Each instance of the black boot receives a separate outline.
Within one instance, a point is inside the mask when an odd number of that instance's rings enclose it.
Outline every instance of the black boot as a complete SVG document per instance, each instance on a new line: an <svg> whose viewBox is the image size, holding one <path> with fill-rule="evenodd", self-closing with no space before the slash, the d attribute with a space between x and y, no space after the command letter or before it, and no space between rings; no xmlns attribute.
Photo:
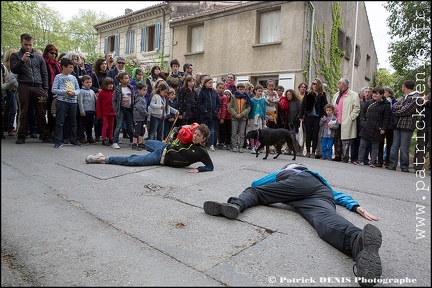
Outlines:
<svg viewBox="0 0 432 288"><path fill-rule="evenodd" d="M206 201L204 204L204 209L205 213L209 215L216 216L222 215L227 218L229 219L233 219L237 218L240 212L240 208L239 206L235 204L225 203L221 203L213 201Z"/></svg>
<svg viewBox="0 0 432 288"><path fill-rule="evenodd" d="M378 283L377 282L382 274L382 269L381 260L378 251L382 243L382 232L375 226L370 224L366 224L361 233L357 237L356 241L353 248L353 257L356 262L357 274L354 270L354 273L360 286L371 287Z"/></svg>

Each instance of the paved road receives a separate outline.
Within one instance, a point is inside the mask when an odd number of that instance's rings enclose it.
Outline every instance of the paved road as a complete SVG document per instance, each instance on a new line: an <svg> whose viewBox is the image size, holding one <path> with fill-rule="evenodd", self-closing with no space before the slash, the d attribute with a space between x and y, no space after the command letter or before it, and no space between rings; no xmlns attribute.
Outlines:
<svg viewBox="0 0 432 288"><path fill-rule="evenodd" d="M99 145L78 147L64 146L60 150L32 138L22 145L14 144L15 139L9 138L1 141L1 208L1 282L2 286L272 286L358 286L352 270L354 261L321 240L311 226L287 205L260 206L249 209L235 220L209 216L204 213L202 207L204 200L214 200L224 202L231 196L236 196L255 179L275 170L290 162L292 156L282 155L277 159L262 160L248 153L234 153L220 150L210 152L215 165L215 171L207 173L189 174L185 170L161 166L141 167L125 167L113 165L85 164L86 155L102 152L106 155L128 155L132 153L128 145L122 144L119 150ZM383 232L383 243L380 253L383 264L383 282L376 287L391 286L429 287L431 280L431 241L430 176L422 178L410 173L299 157L297 160L323 175L335 189L350 194L366 209L381 219L375 223ZM369 221L339 206L337 212L362 228ZM427 188L421 190L423 180Z"/></svg>

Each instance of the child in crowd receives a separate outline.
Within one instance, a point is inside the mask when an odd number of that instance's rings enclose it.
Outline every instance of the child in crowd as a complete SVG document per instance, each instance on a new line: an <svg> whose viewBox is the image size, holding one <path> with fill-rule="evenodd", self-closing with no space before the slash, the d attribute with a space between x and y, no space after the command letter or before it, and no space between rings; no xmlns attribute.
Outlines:
<svg viewBox="0 0 432 288"><path fill-rule="evenodd" d="M335 132L339 127L336 116L334 116L334 105L329 103L324 107L326 115L321 118L319 124L322 128L321 142L322 152L322 158L320 159L327 160L325 159L332 160L332 148L334 140L334 136Z"/></svg>
<svg viewBox="0 0 432 288"><path fill-rule="evenodd" d="M137 84L140 83L145 83L144 78L144 73L143 69L138 67L133 69L130 81L130 85L133 87L134 91L133 90L134 95L138 94L137 88Z"/></svg>
<svg viewBox="0 0 432 288"><path fill-rule="evenodd" d="M232 128L231 119L231 115L228 108L232 97L232 94L230 90L225 90L222 95L220 95L221 108L218 113L219 123L219 132L218 136L219 146L220 149L224 149L231 150L231 132ZM218 88L221 83L224 87L224 82L219 82L217 86Z"/></svg>
<svg viewBox="0 0 432 288"><path fill-rule="evenodd" d="M69 115L70 133L69 142L74 146L82 146L77 140L77 121L76 123L77 115L77 98L80 93L79 85L76 77L71 74L72 70L74 69L74 65L73 61L65 57L61 62L62 73L55 76L52 88L52 93L57 95L56 110L56 118L55 141L54 148L60 148L63 143L63 131L66 115Z"/></svg>
<svg viewBox="0 0 432 288"><path fill-rule="evenodd" d="M151 98L150 103L150 109L151 107L150 115L150 127L149 140L157 140L162 141L163 135L163 130L164 120L168 112L169 113L178 113L178 110L166 104L166 100L167 101L166 97L168 94L170 88L166 82L161 82L157 86L156 84L154 93Z"/></svg>
<svg viewBox="0 0 432 288"><path fill-rule="evenodd" d="M218 113L221 107L220 98L218 94L213 87L213 79L209 76L205 76L202 81L202 86L201 90L198 95L196 103L196 107L200 114L199 120L201 124L206 124L210 130L210 137L208 143L210 151L215 151L214 147L217 136L215 133L215 126L218 121Z"/></svg>
<svg viewBox="0 0 432 288"><path fill-rule="evenodd" d="M114 81L111 77L107 77L103 80L96 103L96 117L102 120L102 129L101 133L102 141L102 145L109 146L113 144L113 138L115 117L115 113L113 107L112 100L114 93Z"/></svg>
<svg viewBox="0 0 432 288"><path fill-rule="evenodd" d="M251 103L252 103L246 130L246 133L252 130L263 129L266 124L266 100L262 96L263 86L259 84L255 88L255 96L251 99ZM250 154L256 154L256 148L260 145L259 141L251 138L249 139L251 150Z"/></svg>
<svg viewBox="0 0 432 288"><path fill-rule="evenodd" d="M96 142L92 136L94 122L96 111L96 100L97 98L95 92L91 89L92 85L92 78L88 75L84 75L81 79L82 83L82 87L78 99L78 105L80 112L81 117L80 124L79 135L82 143L96 144ZM86 139L84 135L84 131L86 135Z"/></svg>
<svg viewBox="0 0 432 288"><path fill-rule="evenodd" d="M113 106L116 116L116 126L114 132L114 143L110 146L115 149L120 149L119 142L119 134L122 129L123 121L125 121L130 143L132 142L134 126L133 128L133 116L134 90L130 84L130 78L128 72L120 72L117 76L119 83L114 90L113 102Z"/></svg>
<svg viewBox="0 0 432 288"><path fill-rule="evenodd" d="M145 96L147 93L147 85L143 82L137 82L136 87L138 92L135 97L134 104L133 116L135 124L134 132L131 146L133 150L141 151L144 147L143 140L145 132L145 128L148 116L147 105L145 98Z"/></svg>
<svg viewBox="0 0 432 288"><path fill-rule="evenodd" d="M276 90L275 89L275 80L271 79L268 79L266 83L266 89L263 89L263 92L262 97L267 100L266 101L266 108L267 126L270 128L276 128L277 124L277 110L279 102L280 99Z"/></svg>
<svg viewBox="0 0 432 288"><path fill-rule="evenodd" d="M215 121L215 125L214 129L215 131L214 138L215 147L217 147L222 150L219 138L220 122L220 113L222 109L222 106L221 97L224 96L224 83L222 82L217 82L216 85L216 91L219 98L220 106L220 108L217 114L217 121Z"/></svg>
<svg viewBox="0 0 432 288"><path fill-rule="evenodd" d="M164 133L163 138L165 139L168 135L171 129L175 123L174 122L176 118L176 114L171 112L172 113L167 114L167 116L164 120ZM175 109L178 109L178 103L176 99L176 92L174 88L170 87L169 91L167 95L167 104L171 107ZM173 79L173 81L177 81L179 79Z"/></svg>
<svg viewBox="0 0 432 288"><path fill-rule="evenodd" d="M232 151L235 152L243 153L243 147L245 135L246 122L251 109L251 100L249 95L245 91L246 88L244 83L238 83L234 95L231 99L229 107L229 111L232 117L232 126L231 143Z"/></svg>
<svg viewBox="0 0 432 288"><path fill-rule="evenodd" d="M178 101L179 109L180 113L181 125L185 125L190 124L197 122L197 117L196 119L197 113L195 107L197 96L198 96L195 87L195 81L192 75L187 75L184 79L182 88L179 90Z"/></svg>

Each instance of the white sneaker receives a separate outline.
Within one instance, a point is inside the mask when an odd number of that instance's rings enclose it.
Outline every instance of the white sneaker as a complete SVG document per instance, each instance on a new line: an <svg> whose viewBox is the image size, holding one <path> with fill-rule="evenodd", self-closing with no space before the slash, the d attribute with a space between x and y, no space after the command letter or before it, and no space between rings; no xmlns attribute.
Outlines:
<svg viewBox="0 0 432 288"><path fill-rule="evenodd" d="M215 151L214 145L211 145L210 148L211 151Z"/></svg>
<svg viewBox="0 0 432 288"><path fill-rule="evenodd" d="M252 148L250 153L252 154L256 154L256 148L254 147Z"/></svg>
<svg viewBox="0 0 432 288"><path fill-rule="evenodd" d="M105 156L103 154L99 152L98 154L94 155L88 155L86 158L86 162L87 164L96 163L102 163L102 162L100 158Z"/></svg>
<svg viewBox="0 0 432 288"><path fill-rule="evenodd" d="M120 149L120 146L116 143L114 143L110 146L115 149Z"/></svg>

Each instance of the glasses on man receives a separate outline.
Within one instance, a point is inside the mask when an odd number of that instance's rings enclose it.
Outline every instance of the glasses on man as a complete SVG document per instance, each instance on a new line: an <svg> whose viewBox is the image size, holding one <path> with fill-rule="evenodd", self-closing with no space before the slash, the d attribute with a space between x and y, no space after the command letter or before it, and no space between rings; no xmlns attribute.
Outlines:
<svg viewBox="0 0 432 288"><path fill-rule="evenodd" d="M117 62L117 64L121 65L125 65L127 63L123 62Z"/></svg>

